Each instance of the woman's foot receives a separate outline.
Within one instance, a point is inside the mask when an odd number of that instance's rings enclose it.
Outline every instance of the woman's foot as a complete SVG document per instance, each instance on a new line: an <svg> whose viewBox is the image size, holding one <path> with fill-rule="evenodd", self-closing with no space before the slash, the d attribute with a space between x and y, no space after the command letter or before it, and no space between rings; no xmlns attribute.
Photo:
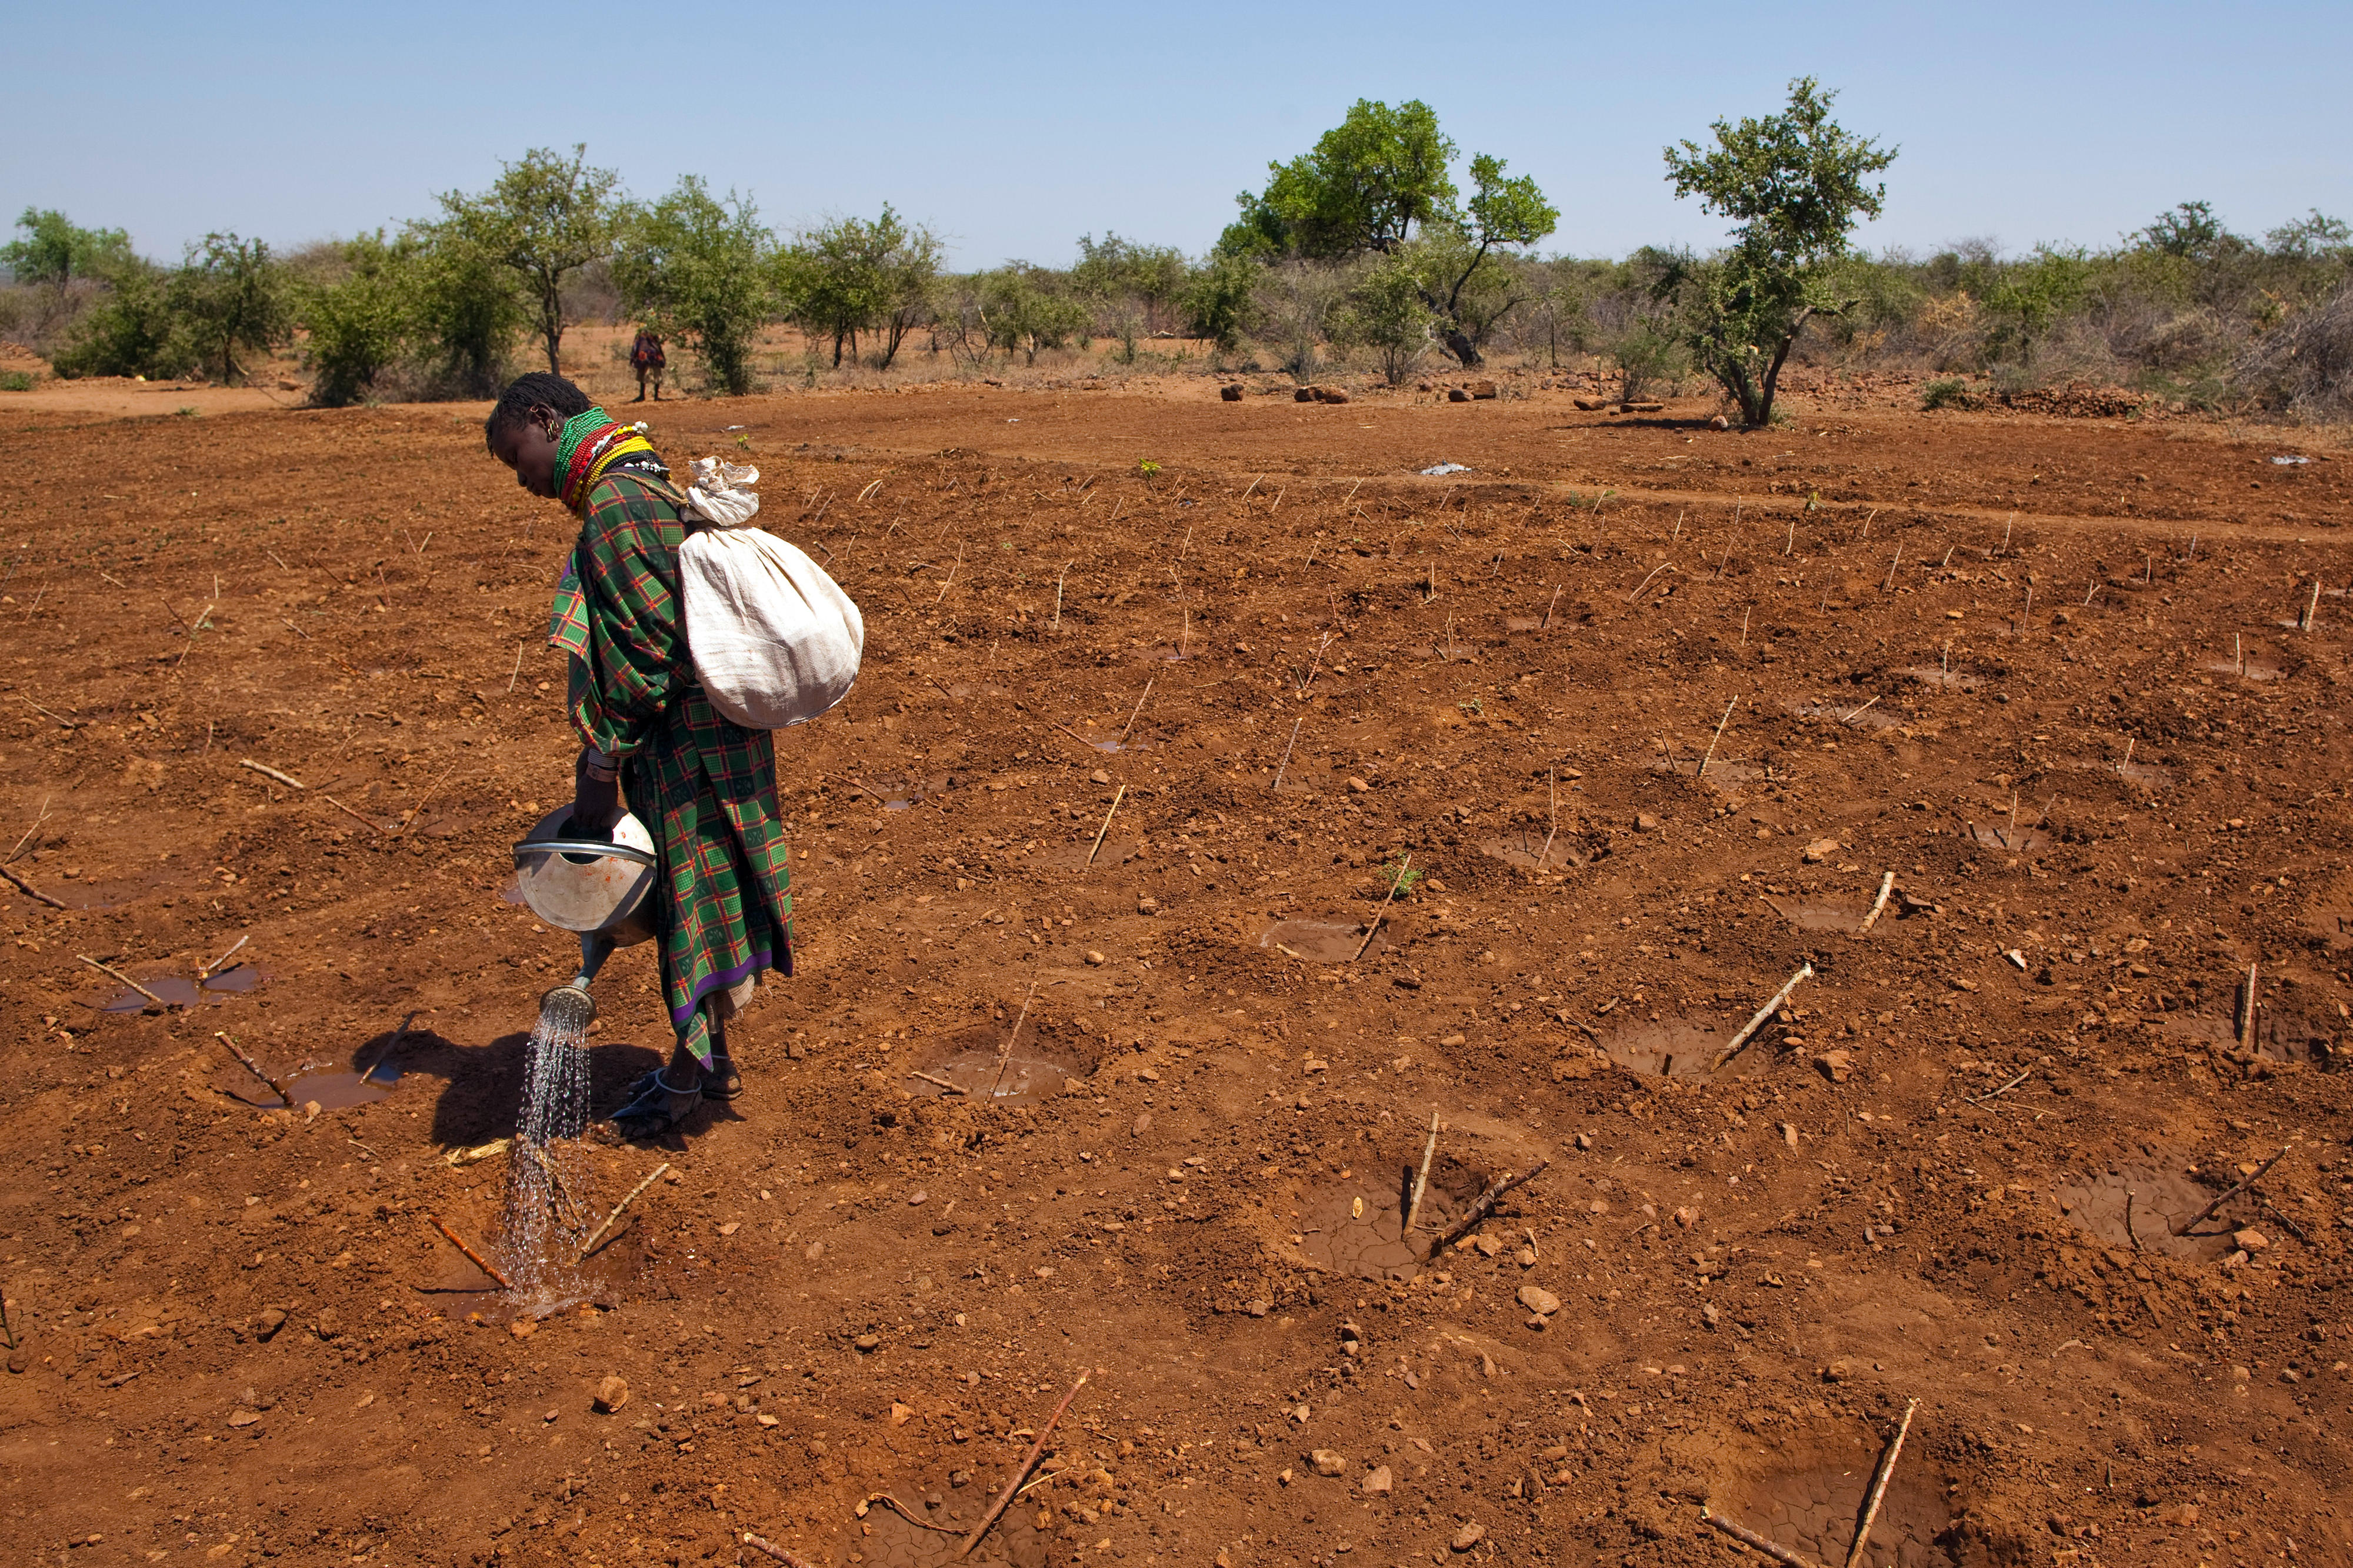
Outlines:
<svg viewBox="0 0 2353 1568"><path fill-rule="evenodd" d="M703 1098L721 1102L732 1101L743 1092L744 1085L742 1077L732 1057L724 1053L714 1055L711 1067L702 1082L702 1092Z"/></svg>
<svg viewBox="0 0 2353 1568"><path fill-rule="evenodd" d="M625 1137L641 1141L658 1138L680 1130L700 1107L704 1097L703 1088L679 1089L667 1079L662 1069L648 1073L630 1085L628 1100L607 1119Z"/></svg>

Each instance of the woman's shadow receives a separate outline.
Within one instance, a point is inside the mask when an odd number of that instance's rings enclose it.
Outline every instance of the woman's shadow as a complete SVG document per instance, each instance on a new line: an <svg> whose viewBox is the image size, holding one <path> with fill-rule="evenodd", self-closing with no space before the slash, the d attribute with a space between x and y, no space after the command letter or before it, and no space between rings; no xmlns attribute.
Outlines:
<svg viewBox="0 0 2353 1568"><path fill-rule="evenodd" d="M386 1032L364 1042L352 1053L352 1070L367 1072L369 1084L400 1097L411 1088L404 1081L413 1076L441 1079L429 1128L434 1141L444 1148L472 1148L515 1133L524 1110L531 1037L528 1032L511 1032L477 1046L463 1045L428 1028ZM597 1039L579 1048L588 1066L587 1115L592 1123L624 1100L628 1084L667 1061L669 1053L623 1039Z"/></svg>

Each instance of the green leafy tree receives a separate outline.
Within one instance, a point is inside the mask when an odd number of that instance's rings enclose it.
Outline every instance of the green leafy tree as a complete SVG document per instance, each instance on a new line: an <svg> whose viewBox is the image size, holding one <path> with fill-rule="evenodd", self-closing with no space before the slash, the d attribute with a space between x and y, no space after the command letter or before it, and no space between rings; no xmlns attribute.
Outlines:
<svg viewBox="0 0 2353 1568"><path fill-rule="evenodd" d="M1188 270L1183 254L1175 247L1140 245L1109 232L1100 243L1088 235L1080 239L1081 260L1071 270L1072 287L1094 302L1100 324L1122 342L1124 360L1134 363L1138 337L1157 331L1187 284Z"/></svg>
<svg viewBox="0 0 2353 1568"><path fill-rule="evenodd" d="M908 225L887 203L875 221L844 216L800 231L778 260L779 288L794 318L814 335L832 338L834 367L839 368L845 350L855 361L861 332L880 336L876 368L889 368L909 332L926 320L934 305L944 247L928 227Z"/></svg>
<svg viewBox="0 0 2353 1568"><path fill-rule="evenodd" d="M521 161L505 165L489 191L475 196L455 192L442 194L443 223L470 250L507 268L515 276L533 318L533 329L544 343L550 371L560 374L560 346L565 325L561 297L566 278L590 262L611 258L628 211L615 171L586 166L584 143L575 145L569 159L547 149L531 149Z"/></svg>
<svg viewBox="0 0 2353 1568"><path fill-rule="evenodd" d="M1193 336L1209 339L1220 353L1232 353L1257 323L1256 300L1264 268L1256 259L1247 255L1215 254L1191 271L1176 297L1176 309Z"/></svg>
<svg viewBox="0 0 2353 1568"><path fill-rule="evenodd" d="M119 229L91 229L76 226L59 211L26 207L16 225L24 237L0 247L0 261L18 281L61 287L74 279L109 278L127 269L136 262L126 233Z"/></svg>
<svg viewBox="0 0 2353 1568"><path fill-rule="evenodd" d="M413 351L420 332L418 243L407 236L387 240L381 230L352 239L340 247L343 273L329 281L310 284L299 289L295 315L306 333L305 362L313 374L312 402L323 406L340 406L359 401L373 393L379 377Z"/></svg>
<svg viewBox="0 0 2353 1568"><path fill-rule="evenodd" d="M412 224L407 237L417 247L410 273L418 348L434 355L443 389L458 396L493 396L507 379L513 353L533 316L512 271L455 226L446 223Z"/></svg>
<svg viewBox="0 0 2353 1568"><path fill-rule="evenodd" d="M191 341L178 327L168 294L166 275L150 264L136 261L118 271L109 289L76 321L64 346L51 359L58 374L69 378L92 375L164 377L177 375L195 367L196 360Z"/></svg>
<svg viewBox="0 0 2353 1568"><path fill-rule="evenodd" d="M1384 103L1362 100L1310 152L1286 163L1270 164L1271 181L1262 192L1239 196L1243 216L1221 237L1220 250L1229 254L1343 259L1369 253L1387 255L1419 241L1424 245L1418 274L1425 305L1440 319L1440 338L1464 366L1483 363L1477 341L1510 302L1483 316L1477 306L1510 277L1498 264L1500 253L1534 245L1555 231L1559 216L1530 176L1507 176L1504 160L1480 153L1469 164L1474 192L1466 204L1449 172L1459 151L1427 104L1412 100L1393 110Z"/></svg>
<svg viewBox="0 0 2353 1568"><path fill-rule="evenodd" d="M688 175L630 225L611 266L625 308L665 335L680 339L696 350L714 387L732 395L752 391L752 350L773 300L772 233L758 222L754 205L731 193L725 203L712 197L700 176Z"/></svg>
<svg viewBox="0 0 2353 1568"><path fill-rule="evenodd" d="M1736 220L1729 247L1705 263L1686 262L1662 281L1662 289L1676 299L1694 357L1738 405L1745 425L1754 427L1769 421L1779 373L1808 318L1843 308L1830 293L1832 279L1858 216L1879 216L1885 186L1870 183L1897 154L1848 132L1829 118L1835 93L1821 91L1813 77L1791 82L1786 112L1760 119L1715 122L1713 149L1687 140L1664 151L1669 178L1678 197L1697 195L1707 212Z"/></svg>
<svg viewBox="0 0 2353 1568"><path fill-rule="evenodd" d="M166 292L175 332L185 332L199 361L229 385L242 380L245 373L237 359L240 350L265 354L290 338L293 323L293 299L285 267L271 255L268 243L215 232L191 248L183 265L170 279Z"/></svg>
<svg viewBox="0 0 2353 1568"><path fill-rule="evenodd" d="M1362 344L1377 353L1387 383L1394 386L1403 382L1431 348L1437 317L1424 301L1422 280L1409 256L1400 254L1377 258L1350 289L1341 304L1338 334L1343 341Z"/></svg>

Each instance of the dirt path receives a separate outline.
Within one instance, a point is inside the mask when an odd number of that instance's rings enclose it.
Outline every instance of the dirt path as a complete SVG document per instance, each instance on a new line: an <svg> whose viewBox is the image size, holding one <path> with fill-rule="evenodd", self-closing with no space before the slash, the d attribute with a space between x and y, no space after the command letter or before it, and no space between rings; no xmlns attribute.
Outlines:
<svg viewBox="0 0 2353 1568"><path fill-rule="evenodd" d="M869 668L843 710L778 742L794 854L798 975L755 1008L739 1042L751 1091L667 1149L558 1147L567 1237L670 1163L544 1316L496 1292L438 1227L503 1258L525 1028L571 952L502 894L512 843L567 786L544 601L572 531L481 455L478 409L22 418L0 542L0 837L6 899L0 1278L17 1344L0 1390L1 1542L26 1562L733 1563L748 1529L818 1563L933 1563L955 1545L868 1496L955 1530L976 1521L1081 1369L1092 1368L1030 1489L970 1561L1724 1563L1701 1503L1820 1559L1842 1562L1873 1461L1909 1397L1921 1399L1869 1563L2353 1561L2346 1522L2348 934L2343 462L2167 426L1841 413L1756 437L1576 413L1560 395L1461 405L1408 395L1311 407L1171 382L1115 392L954 390L663 405L654 433L668 458L750 451L775 522L829 563L869 615ZM589 1065L599 1105L668 1046L642 948L607 969ZM1547 1165L1440 1258L1419 1256L1493 1181ZM1815 973L1726 1069L1719 1046L1801 963ZM1418 1242L1398 1234L1433 1110L1444 1122ZM125 1012L84 955L195 1005ZM2178 1238L2172 1227L2283 1147L2260 1187ZM276 1110L216 1030L294 1091Z"/></svg>

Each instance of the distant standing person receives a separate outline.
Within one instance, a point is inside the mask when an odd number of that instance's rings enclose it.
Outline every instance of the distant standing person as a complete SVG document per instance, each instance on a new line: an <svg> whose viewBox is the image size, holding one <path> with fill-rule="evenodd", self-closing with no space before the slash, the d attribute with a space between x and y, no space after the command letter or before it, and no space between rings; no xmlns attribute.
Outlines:
<svg viewBox="0 0 2353 1568"><path fill-rule="evenodd" d="M640 328L636 334L630 353L630 363L636 374L638 389L635 401L646 401L649 378L651 382L653 401L659 401L661 380L666 363L663 339L649 328Z"/></svg>

